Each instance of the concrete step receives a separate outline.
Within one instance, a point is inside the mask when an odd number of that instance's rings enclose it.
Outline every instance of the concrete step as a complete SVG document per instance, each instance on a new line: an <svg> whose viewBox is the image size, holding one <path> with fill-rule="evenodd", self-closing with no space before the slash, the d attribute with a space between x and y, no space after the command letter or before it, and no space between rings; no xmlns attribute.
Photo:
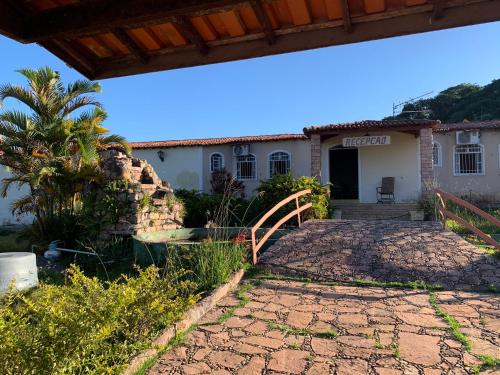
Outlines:
<svg viewBox="0 0 500 375"><path fill-rule="evenodd" d="M418 209L417 204L367 204L347 202L332 202L333 208L341 211L341 218L349 220L387 220L391 219L404 220L410 220L410 211Z"/></svg>

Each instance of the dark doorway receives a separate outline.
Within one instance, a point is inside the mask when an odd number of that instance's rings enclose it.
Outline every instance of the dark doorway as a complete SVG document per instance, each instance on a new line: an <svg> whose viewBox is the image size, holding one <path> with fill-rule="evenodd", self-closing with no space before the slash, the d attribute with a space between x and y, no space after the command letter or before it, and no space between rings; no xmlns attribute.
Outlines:
<svg viewBox="0 0 500 375"><path fill-rule="evenodd" d="M359 192L358 181L358 149L337 147L330 150L329 157L330 178L331 186L331 199L358 199Z"/></svg>

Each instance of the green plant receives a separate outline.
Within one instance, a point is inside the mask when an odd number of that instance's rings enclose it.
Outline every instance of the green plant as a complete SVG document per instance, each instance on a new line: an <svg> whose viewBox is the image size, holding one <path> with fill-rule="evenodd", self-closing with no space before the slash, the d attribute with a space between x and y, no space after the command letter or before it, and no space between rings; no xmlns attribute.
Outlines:
<svg viewBox="0 0 500 375"><path fill-rule="evenodd" d="M480 355L478 356L482 363L481 367L480 365L480 370L485 370L489 368L496 368L500 367L500 358L496 358L488 355Z"/></svg>
<svg viewBox="0 0 500 375"><path fill-rule="evenodd" d="M159 211L158 210L156 206L155 206L153 202L153 198L149 195L147 194L143 194L143 195L139 202L139 208L144 211L155 212Z"/></svg>
<svg viewBox="0 0 500 375"><path fill-rule="evenodd" d="M449 327L449 331L456 340L463 344L467 351L471 351L471 345L470 341L466 335L461 332L461 326L459 322L451 315L447 313L441 308L437 302L437 298L435 292L430 292L429 301L431 305L435 311L437 315L447 323Z"/></svg>
<svg viewBox="0 0 500 375"><path fill-rule="evenodd" d="M148 346L151 340L158 331L181 318L184 311L198 299L192 295L193 284L187 281L174 283L172 279L160 277L158 269L151 267L139 272L136 277L124 277L120 280L103 283L96 278L86 277L77 267L71 267L68 272L69 283L62 286L42 284L37 289L25 294L10 293L1 301L0 310L0 374L119 374L131 357Z"/></svg>
<svg viewBox="0 0 500 375"><path fill-rule="evenodd" d="M118 145L127 151L131 151L124 138L116 135L105 135L109 131L101 125L107 116L101 104L91 96L101 90L98 83L83 80L77 81L65 87L61 81L59 73L47 67L36 70L26 69L17 71L27 79L27 87L16 85L4 85L0 87L0 104L6 99L14 99L27 108L25 112L15 109L3 111L0 115L0 163L10 168L11 176L3 179L0 194L5 197L10 185L26 186L29 190L29 194L15 201L12 208L18 215L33 214L36 218L35 224L42 234L52 225L46 221L64 213L70 216L75 214L85 186L90 182L100 180L99 163L101 159L99 152L106 149L109 145Z"/></svg>
<svg viewBox="0 0 500 375"><path fill-rule="evenodd" d="M246 260L248 251L243 245L230 242L222 241L217 242L210 240L188 247L180 246L171 249L166 259L165 268L168 272L172 272L176 273L180 269L190 270L186 276L198 285L198 290L203 293L209 292L218 286L229 280L231 275L242 268Z"/></svg>
<svg viewBox="0 0 500 375"><path fill-rule="evenodd" d="M119 219L129 207L129 202L127 199L127 189L137 190L137 186L131 184L126 181L110 181L103 186L95 184L93 191L89 191L84 195L82 203L76 219L81 225L81 231L74 237L82 241L94 240L99 237L103 230L113 224L117 223Z"/></svg>
<svg viewBox="0 0 500 375"><path fill-rule="evenodd" d="M18 233L5 231L0 236L0 253L5 252L12 252L29 251L29 242Z"/></svg>
<svg viewBox="0 0 500 375"><path fill-rule="evenodd" d="M494 224L489 222L473 212L465 208L450 202L448 205L448 210L470 223L480 230L487 234L496 234L499 230ZM467 234L471 232L466 228L460 224L452 220L447 220L447 227L451 230L459 234ZM489 210L488 213L497 218L500 219L500 208L495 210Z"/></svg>
<svg viewBox="0 0 500 375"><path fill-rule="evenodd" d="M211 177L210 183L214 194L228 194L233 197L245 198L245 186L243 182L238 180L234 178L230 172L228 172L224 169L212 172Z"/></svg>
<svg viewBox="0 0 500 375"><path fill-rule="evenodd" d="M400 354L399 346L396 344L394 343L390 345L392 351L395 358L400 359L401 355Z"/></svg>
<svg viewBox="0 0 500 375"><path fill-rule="evenodd" d="M329 217L329 192L327 187L322 185L316 178L303 176L293 180L291 173L287 174L276 174L270 180L262 181L257 189L260 199L260 204L263 210L268 210L287 197L297 192L308 189L312 191L310 196L307 195L300 198L301 204L312 202L312 208L304 214L305 218L323 219ZM269 222L275 222L288 213L296 208L295 202L291 202L279 210L271 217Z"/></svg>
<svg viewBox="0 0 500 375"><path fill-rule="evenodd" d="M424 198L419 201L419 208L424 211L425 216L429 219L434 220L439 217L438 216L438 207L439 201L437 197L438 196L432 195L432 196Z"/></svg>
<svg viewBox="0 0 500 375"><path fill-rule="evenodd" d="M165 196L165 201L166 205L169 210L173 210L177 206L180 211L179 212L180 216L183 217L185 216L185 211L184 206L182 200L181 200L173 194L168 194L166 195Z"/></svg>
<svg viewBox="0 0 500 375"><path fill-rule="evenodd" d="M175 192L176 197L183 202L184 210L184 225L191 228L202 227L210 221L214 222L220 226L245 226L255 221L261 214L260 203L258 199L249 200L235 197L229 194L218 194L214 195L202 193L192 190L186 190L180 189Z"/></svg>

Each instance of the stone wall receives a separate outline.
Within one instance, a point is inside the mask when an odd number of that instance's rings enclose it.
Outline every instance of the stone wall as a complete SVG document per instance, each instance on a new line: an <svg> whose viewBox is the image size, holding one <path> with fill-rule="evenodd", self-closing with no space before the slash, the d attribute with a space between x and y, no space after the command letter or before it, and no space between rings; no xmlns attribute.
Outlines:
<svg viewBox="0 0 500 375"><path fill-rule="evenodd" d="M432 128L420 129L419 139L420 145L420 159L421 179L422 199L426 199L429 198L433 195L434 183L433 165L432 156L433 152L432 151Z"/></svg>
<svg viewBox="0 0 500 375"><path fill-rule="evenodd" d="M321 138L319 134L312 134L311 137L311 176L316 178L321 181Z"/></svg>
<svg viewBox="0 0 500 375"><path fill-rule="evenodd" d="M126 182L125 186L118 193L118 200L123 208L118 221L106 228L102 234L103 239L115 235L128 236L151 232L181 228L183 223L182 219L183 205L175 199L172 188L169 183L160 179L152 167L147 161L129 157L119 150L107 150L104 155L103 171L106 182L115 181Z"/></svg>

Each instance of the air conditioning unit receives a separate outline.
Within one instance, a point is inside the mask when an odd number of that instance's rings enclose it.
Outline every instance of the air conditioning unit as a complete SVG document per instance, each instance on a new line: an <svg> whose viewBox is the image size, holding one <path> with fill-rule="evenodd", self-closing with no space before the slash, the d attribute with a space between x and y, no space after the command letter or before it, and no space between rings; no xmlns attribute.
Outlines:
<svg viewBox="0 0 500 375"><path fill-rule="evenodd" d="M233 146L233 156L245 156L249 155L249 149L250 149L249 145L237 145Z"/></svg>
<svg viewBox="0 0 500 375"><path fill-rule="evenodd" d="M460 145L471 144L478 144L480 141L480 132L478 131L457 131L456 134L456 144Z"/></svg>

